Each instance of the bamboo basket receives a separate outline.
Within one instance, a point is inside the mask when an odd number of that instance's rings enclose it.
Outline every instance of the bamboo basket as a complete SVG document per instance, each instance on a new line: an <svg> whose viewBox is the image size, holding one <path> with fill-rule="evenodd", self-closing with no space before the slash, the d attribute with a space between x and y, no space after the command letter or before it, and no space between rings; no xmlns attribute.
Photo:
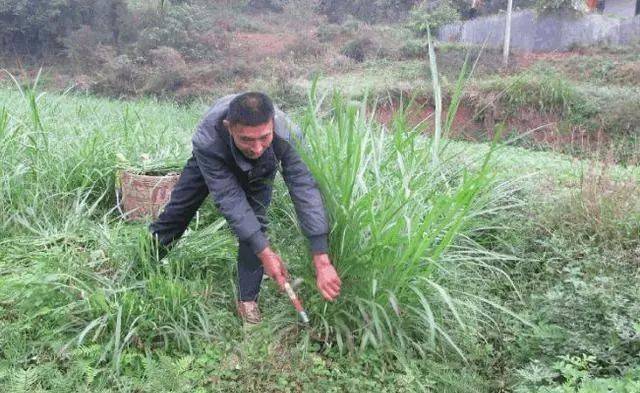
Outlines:
<svg viewBox="0 0 640 393"><path fill-rule="evenodd" d="M131 221L143 221L156 219L164 207L170 200L171 193L178 180L180 175L174 172L162 175L140 174L124 170L119 173L116 193L118 197L118 208L126 220Z"/></svg>

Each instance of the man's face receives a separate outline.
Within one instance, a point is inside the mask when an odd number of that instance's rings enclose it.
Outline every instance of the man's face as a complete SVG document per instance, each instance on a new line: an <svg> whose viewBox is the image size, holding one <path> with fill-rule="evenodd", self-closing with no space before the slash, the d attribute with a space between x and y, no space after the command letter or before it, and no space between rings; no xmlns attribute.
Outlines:
<svg viewBox="0 0 640 393"><path fill-rule="evenodd" d="M241 151L244 156L250 159L258 159L271 144L273 140L273 121L271 118L267 123L255 126L250 126L239 124L235 124L231 125L227 120L224 120L224 124L229 131L237 148Z"/></svg>

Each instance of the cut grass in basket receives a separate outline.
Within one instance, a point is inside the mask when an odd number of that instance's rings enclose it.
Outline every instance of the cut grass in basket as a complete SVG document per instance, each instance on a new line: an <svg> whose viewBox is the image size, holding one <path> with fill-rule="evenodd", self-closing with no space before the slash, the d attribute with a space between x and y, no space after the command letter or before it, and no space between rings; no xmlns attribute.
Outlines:
<svg viewBox="0 0 640 393"><path fill-rule="evenodd" d="M120 153L116 154L117 162L117 168L121 171L126 171L135 174L154 176L161 176L179 173L182 169L184 165L184 159L180 157L152 156L148 154L142 154L139 160L133 162Z"/></svg>

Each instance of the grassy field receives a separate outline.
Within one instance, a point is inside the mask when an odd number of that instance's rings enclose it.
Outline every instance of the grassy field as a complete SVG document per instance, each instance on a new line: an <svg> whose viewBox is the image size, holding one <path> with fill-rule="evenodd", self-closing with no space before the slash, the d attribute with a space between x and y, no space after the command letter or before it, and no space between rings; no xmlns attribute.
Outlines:
<svg viewBox="0 0 640 393"><path fill-rule="evenodd" d="M102 40L95 25L64 37L55 56L22 60L12 48L0 62L22 81L0 74L0 392L205 392L209 391L336 392L640 392L640 200L637 135L640 130L640 60L638 48L582 47L566 53L513 54L509 68L502 67L500 50L437 42L439 89L431 82L434 55L429 53L426 37L411 30L405 22L375 23L348 16L336 24L314 11L315 0L288 2L281 12L249 12L246 2L134 0L119 41ZM116 209L115 176L122 167L180 167L190 155L191 133L213 97L248 88L266 91L301 124L309 143L303 155L321 186L332 222L331 255L343 279L343 294L336 303L325 303L317 293L305 239L299 231L285 185L278 177L270 217L270 238L289 265L292 275L304 279L299 291L312 318L311 329L302 328L293 309L270 281L265 283L260 301L265 320L259 328L245 329L235 315L236 239L209 201L182 240L163 262L151 255L146 224L125 222ZM459 117L445 118L444 133L434 131L435 90L442 89L444 111L459 103ZM464 64L472 68L462 92L459 75ZM317 85L322 93L336 88L342 95L307 95ZM385 129L376 122L375 107L387 118ZM399 100L413 98L418 108L405 108ZM452 135L447 130L467 127L464 134ZM40 88L29 88L37 75ZM501 132L500 144L489 143Z"/></svg>
<svg viewBox="0 0 640 393"><path fill-rule="evenodd" d="M124 159L136 164L144 153L159 163L177 165L190 155L190 136L207 103L178 106L150 99L126 102L76 95L43 94L14 88L0 90L0 383L3 392L76 391L135 392L250 391L619 392L640 392L640 292L637 282L640 271L638 168L583 161L555 153L443 140L438 146L399 115L385 132L354 102L336 97L313 103L297 117L310 142L305 157L323 190L332 220L331 252L345 285L339 302L327 305L316 292L305 241L296 228L293 210L282 183L278 181L271 213L271 238L290 265L291 274L305 279L300 291L312 316L312 328L327 338L319 343L297 325L294 310L269 282L260 298L266 321L257 329L245 330L234 315L235 239L209 202L164 266L150 256L145 224L124 223L115 210L115 174Z"/></svg>

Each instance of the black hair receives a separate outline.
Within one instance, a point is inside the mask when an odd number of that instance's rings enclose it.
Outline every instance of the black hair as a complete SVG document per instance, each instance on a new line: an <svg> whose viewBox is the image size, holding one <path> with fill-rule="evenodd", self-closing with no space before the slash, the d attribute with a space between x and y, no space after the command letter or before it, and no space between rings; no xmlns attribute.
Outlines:
<svg viewBox="0 0 640 393"><path fill-rule="evenodd" d="M247 92L239 95L230 102L226 120L233 125L238 124L253 126L264 124L274 117L274 106L272 101L266 94L259 92Z"/></svg>

